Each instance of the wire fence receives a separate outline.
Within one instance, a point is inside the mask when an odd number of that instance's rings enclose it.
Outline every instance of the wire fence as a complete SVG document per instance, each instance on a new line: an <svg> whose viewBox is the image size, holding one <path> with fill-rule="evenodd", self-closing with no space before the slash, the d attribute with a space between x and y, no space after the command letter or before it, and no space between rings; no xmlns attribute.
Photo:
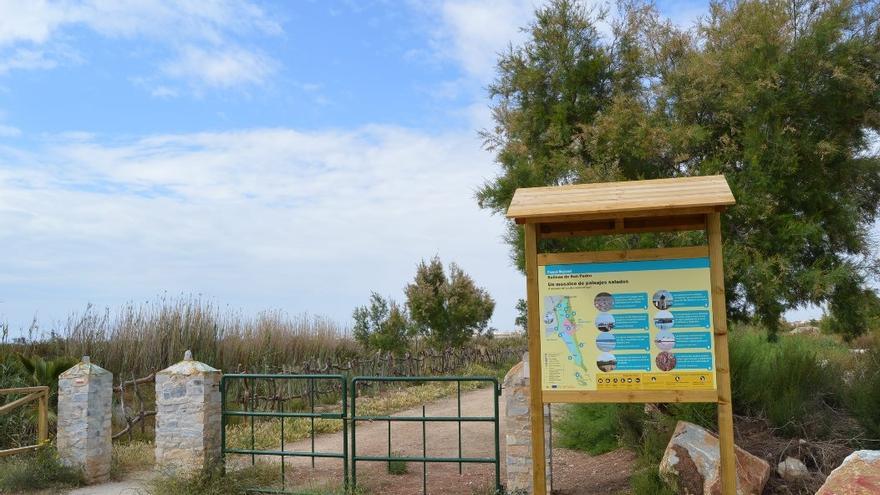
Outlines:
<svg viewBox="0 0 880 495"><path fill-rule="evenodd" d="M413 376L440 376L461 373L476 366L493 369L520 359L524 350L516 345L494 348L466 348L441 351L430 349L399 355L378 353L349 359L315 358L289 366L248 369L240 365L234 372L238 374L252 373L342 375L349 377L358 376L404 377ZM242 386L230 391L228 401L239 405L242 410L247 407L270 411L313 407L317 404L331 404L340 399L343 392L339 381L306 381L287 381L282 387L268 381L251 387ZM155 413L155 372L140 378L131 376L114 387L114 428L113 439L152 439ZM391 382L359 382L359 394L381 393L391 387L401 386Z"/></svg>

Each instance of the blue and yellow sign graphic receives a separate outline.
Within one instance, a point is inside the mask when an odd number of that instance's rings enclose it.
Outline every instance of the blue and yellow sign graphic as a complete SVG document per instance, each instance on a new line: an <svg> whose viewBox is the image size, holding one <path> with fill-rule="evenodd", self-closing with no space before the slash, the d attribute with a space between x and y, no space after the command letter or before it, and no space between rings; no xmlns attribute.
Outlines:
<svg viewBox="0 0 880 495"><path fill-rule="evenodd" d="M539 286L542 335L541 345L543 390L715 390L715 357L710 295L709 258L686 259L562 264L539 266Z"/></svg>

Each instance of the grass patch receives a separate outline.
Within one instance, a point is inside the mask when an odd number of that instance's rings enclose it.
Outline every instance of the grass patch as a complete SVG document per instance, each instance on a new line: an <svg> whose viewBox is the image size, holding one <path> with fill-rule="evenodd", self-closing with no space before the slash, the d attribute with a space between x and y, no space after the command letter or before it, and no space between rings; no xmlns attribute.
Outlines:
<svg viewBox="0 0 880 495"><path fill-rule="evenodd" d="M152 495L189 495L193 494L210 495L234 495L245 494L248 489L257 486L265 487L274 486L277 476L277 467L258 464L256 466L227 471L225 476L220 468L208 469L194 473L181 474L165 473L151 481L148 487L148 492Z"/></svg>
<svg viewBox="0 0 880 495"><path fill-rule="evenodd" d="M630 485L631 495L676 495L676 491L669 487L660 477L656 465L647 465L638 469L633 474L630 480Z"/></svg>
<svg viewBox="0 0 880 495"><path fill-rule="evenodd" d="M115 480L120 480L125 478L129 474L134 472L145 471L153 468L155 464L155 449L153 443L144 441L134 441L129 443L114 443L112 453L111 478Z"/></svg>
<svg viewBox="0 0 880 495"><path fill-rule="evenodd" d="M53 446L45 446L33 452L0 459L0 493L7 494L44 490L58 491L79 486L83 484L82 472L78 469L62 465Z"/></svg>
<svg viewBox="0 0 880 495"><path fill-rule="evenodd" d="M167 472L151 481L146 492L151 495L245 495L250 490L255 488L280 490L281 487L277 464L257 463L256 465L228 471L224 474L220 468L207 469L194 473L179 473ZM297 495L366 495L365 491L359 489L352 492L346 492L342 486L316 487L310 487L299 489L291 489L289 484L286 489Z"/></svg>
<svg viewBox="0 0 880 495"><path fill-rule="evenodd" d="M394 475L403 475L408 473L408 465L405 461L399 460L395 460L387 462L387 473ZM401 456L401 453L392 453L392 456Z"/></svg>
<svg viewBox="0 0 880 495"><path fill-rule="evenodd" d="M871 448L880 448L880 347L873 349L866 353L855 357L853 361L854 365L850 374L846 379L845 395L844 399L848 410L864 429L868 437L864 446Z"/></svg>
<svg viewBox="0 0 880 495"><path fill-rule="evenodd" d="M584 451L592 455L597 455L612 451L618 448L619 425L617 416L619 407L617 404L574 404L567 407L565 412L554 424L555 431L558 432L558 442L561 447L577 450Z"/></svg>

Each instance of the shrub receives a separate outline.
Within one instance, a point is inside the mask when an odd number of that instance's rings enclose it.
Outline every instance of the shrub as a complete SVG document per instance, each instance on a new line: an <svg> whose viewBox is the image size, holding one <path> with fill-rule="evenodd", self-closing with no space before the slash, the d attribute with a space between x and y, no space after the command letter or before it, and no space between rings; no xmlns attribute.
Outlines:
<svg viewBox="0 0 880 495"><path fill-rule="evenodd" d="M0 415L0 449L18 447L35 444L36 435L36 424L32 418L33 405L17 408L9 413ZM27 374L13 353L2 353L0 357L0 388L17 388L30 386ZM6 395L8 396L0 396L0 404L16 399L20 396Z"/></svg>
<svg viewBox="0 0 880 495"><path fill-rule="evenodd" d="M54 447L46 446L33 452L14 456L0 460L0 493L20 493L28 491L45 490L59 490L79 486L84 482L80 469L65 466L61 464Z"/></svg>
<svg viewBox="0 0 880 495"><path fill-rule="evenodd" d="M595 455L609 452L617 448L619 431L618 412L621 407L616 404L574 404L567 407L564 414L555 422L554 427L558 434L558 442L561 447L583 451Z"/></svg>
<svg viewBox="0 0 880 495"><path fill-rule="evenodd" d="M845 402L849 411L859 422L865 430L869 439L867 443L874 448L880 447L880 348L875 348L855 359L852 374L848 379L845 389Z"/></svg>
<svg viewBox="0 0 880 495"><path fill-rule="evenodd" d="M733 402L736 413L766 417L774 428L779 428L782 434L789 436L817 433L827 430L827 416L820 413L826 405L836 405L839 401L841 382L839 365L846 358L848 351L834 339L828 337L800 336L785 337L774 343L768 342L765 333L742 328L731 333L730 352Z"/></svg>

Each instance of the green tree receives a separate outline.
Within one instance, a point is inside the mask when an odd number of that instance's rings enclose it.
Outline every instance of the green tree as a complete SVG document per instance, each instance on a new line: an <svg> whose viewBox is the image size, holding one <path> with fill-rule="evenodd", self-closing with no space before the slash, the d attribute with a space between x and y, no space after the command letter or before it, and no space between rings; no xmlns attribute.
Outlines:
<svg viewBox="0 0 880 495"><path fill-rule="evenodd" d="M377 293L372 292L369 305L356 308L353 313L354 324L353 333L356 340L366 348L398 354L404 353L408 348L413 333L411 325L405 311L396 302L387 300Z"/></svg>
<svg viewBox="0 0 880 495"><path fill-rule="evenodd" d="M711 3L709 16L692 31L682 31L661 18L653 7L637 1L622 1L611 41L603 42L595 32L599 16L570 0L555 0L537 12L526 43L500 56L497 81L491 87L496 128L483 134L501 166L500 176L483 186L476 196L481 206L497 212L505 211L516 187L725 173L738 202L723 218L728 306L733 318L755 317L775 335L783 311L803 304L828 302L832 310L840 311L864 290L865 282L878 272L869 231L880 205L880 156L869 148L880 127L880 3L857 0L746 0ZM671 245L702 241L700 234L595 238L588 241L543 242L541 248L549 251ZM508 239L522 267L522 232L512 224ZM853 336L864 330L857 318L838 318L841 332Z"/></svg>
<svg viewBox="0 0 880 495"><path fill-rule="evenodd" d="M450 263L448 277L439 258L435 256L428 262L422 261L418 266L414 281L406 287L407 305L412 320L420 332L436 348L457 348L463 346L472 336L485 332L495 306L495 302L484 289L477 287L473 280L455 263Z"/></svg>
<svg viewBox="0 0 880 495"><path fill-rule="evenodd" d="M517 315L515 319L515 326L521 329L527 333L528 331L528 312L527 301L524 299L519 299L516 304L515 308L517 312Z"/></svg>

